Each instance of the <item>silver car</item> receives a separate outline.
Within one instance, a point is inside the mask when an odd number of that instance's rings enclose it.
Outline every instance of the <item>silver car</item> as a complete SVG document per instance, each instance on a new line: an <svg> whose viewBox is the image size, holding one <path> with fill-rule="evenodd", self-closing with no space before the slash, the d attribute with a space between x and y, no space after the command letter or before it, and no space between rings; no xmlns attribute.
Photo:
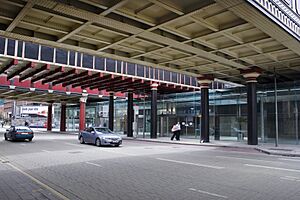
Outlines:
<svg viewBox="0 0 300 200"><path fill-rule="evenodd" d="M116 134L109 129L104 127L89 127L79 133L78 138L81 144L87 143L91 143L96 145L97 146L102 146L107 145L118 146L122 144L122 138L120 135Z"/></svg>

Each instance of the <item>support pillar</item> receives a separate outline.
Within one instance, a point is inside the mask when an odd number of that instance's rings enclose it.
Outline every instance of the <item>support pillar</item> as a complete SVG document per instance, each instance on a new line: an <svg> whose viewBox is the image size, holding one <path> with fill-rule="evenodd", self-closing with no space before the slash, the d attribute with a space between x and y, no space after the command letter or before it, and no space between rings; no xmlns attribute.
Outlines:
<svg viewBox="0 0 300 200"><path fill-rule="evenodd" d="M114 129L114 94L115 93L111 92L109 98L109 128L112 132Z"/></svg>
<svg viewBox="0 0 300 200"><path fill-rule="evenodd" d="M85 129L85 119L86 105L87 97L81 97L80 100L80 109L79 124L79 130L81 131Z"/></svg>
<svg viewBox="0 0 300 200"><path fill-rule="evenodd" d="M48 109L47 124L47 131L52 131L52 115L53 117L52 110L52 103L49 103L48 105Z"/></svg>
<svg viewBox="0 0 300 200"><path fill-rule="evenodd" d="M61 111L60 126L60 130L61 132L65 132L66 130L66 104L67 103L63 102L61 104Z"/></svg>
<svg viewBox="0 0 300 200"><path fill-rule="evenodd" d="M201 89L201 137L200 142L209 142L209 86L212 81L213 81L213 77L210 75L205 75L207 76L199 77L198 76L198 81L200 85Z"/></svg>
<svg viewBox="0 0 300 200"><path fill-rule="evenodd" d="M256 145L258 144L257 117L257 91L256 93L257 77L261 74L261 70L257 67L253 67L253 68L241 71L242 74L246 80L247 84L247 110L248 114L247 118L248 124L247 128L248 136L248 145Z"/></svg>
<svg viewBox="0 0 300 200"><path fill-rule="evenodd" d="M151 129L150 138L157 138L157 91L158 85L159 84L155 83L151 85L151 122L150 127Z"/></svg>
<svg viewBox="0 0 300 200"><path fill-rule="evenodd" d="M127 112L127 137L133 137L133 123L134 119L133 102L133 90L128 90L128 95Z"/></svg>

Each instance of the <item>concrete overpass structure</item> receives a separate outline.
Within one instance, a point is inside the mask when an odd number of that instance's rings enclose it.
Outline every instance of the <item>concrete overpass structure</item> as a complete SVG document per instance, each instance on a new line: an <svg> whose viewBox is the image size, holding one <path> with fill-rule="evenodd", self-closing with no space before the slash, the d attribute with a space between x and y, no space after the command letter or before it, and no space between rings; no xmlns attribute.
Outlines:
<svg viewBox="0 0 300 200"><path fill-rule="evenodd" d="M16 83L27 81L30 88L39 81L51 90L58 87L65 92L76 91L81 95L102 95L100 91L113 92L128 92L128 103L132 102L132 93L152 93L153 104L151 137L156 137L156 92L171 92L188 91L201 88L202 140L208 143L208 89L211 82L216 78L241 84L248 84L248 144L257 144L256 87L257 78L262 84L272 81L269 75L276 73L280 81L290 81L299 79L300 47L300 22L298 1L261 0L194 0L187 1L171 0L143 0L139 1L129 0L110 1L80 0L59 1L53 0L13 0L9 1L1 0L0 29L1 41L1 73L7 72L3 77L1 84L12 86L16 76ZM82 110L86 100L82 97ZM128 111L129 117L131 110L129 106ZM34 63L38 63L38 67L34 67ZM110 81L104 82L105 77ZM40 70L41 74L34 74ZM98 84L93 84L95 79ZM80 86L80 90L75 89Z"/></svg>

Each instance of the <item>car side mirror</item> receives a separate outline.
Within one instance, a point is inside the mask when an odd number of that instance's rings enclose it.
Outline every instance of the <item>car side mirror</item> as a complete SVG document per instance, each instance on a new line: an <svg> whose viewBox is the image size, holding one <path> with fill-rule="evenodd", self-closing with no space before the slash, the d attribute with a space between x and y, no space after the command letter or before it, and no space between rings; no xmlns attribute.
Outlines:
<svg viewBox="0 0 300 200"><path fill-rule="evenodd" d="M92 134L95 134L95 131L91 131Z"/></svg>
<svg viewBox="0 0 300 200"><path fill-rule="evenodd" d="M9 131L9 129L6 129L6 131Z"/></svg>

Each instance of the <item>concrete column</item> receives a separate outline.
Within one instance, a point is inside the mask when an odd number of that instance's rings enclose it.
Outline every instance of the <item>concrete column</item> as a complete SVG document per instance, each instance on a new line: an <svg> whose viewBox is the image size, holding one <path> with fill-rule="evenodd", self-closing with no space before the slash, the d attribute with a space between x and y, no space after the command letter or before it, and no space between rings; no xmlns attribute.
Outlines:
<svg viewBox="0 0 300 200"><path fill-rule="evenodd" d="M79 130L81 131L85 129L85 119L86 105L87 97L81 97L80 100L80 109L79 124Z"/></svg>
<svg viewBox="0 0 300 200"><path fill-rule="evenodd" d="M248 133L248 145L256 145L258 144L257 121L257 93L256 91L257 79L261 73L260 69L256 67L254 67L249 69L240 71L246 80L247 84L247 107L248 117L247 115L248 121L248 125L247 129Z"/></svg>
<svg viewBox="0 0 300 200"><path fill-rule="evenodd" d="M114 93L112 92L110 93L109 102L109 129L113 131L114 129Z"/></svg>
<svg viewBox="0 0 300 200"><path fill-rule="evenodd" d="M66 130L66 104L67 103L63 102L61 104L61 111L60 126L60 130L61 132L65 132Z"/></svg>
<svg viewBox="0 0 300 200"><path fill-rule="evenodd" d="M52 131L52 115L53 117L52 110L52 103L49 103L48 105L48 109L47 124L47 131Z"/></svg>
<svg viewBox="0 0 300 200"><path fill-rule="evenodd" d="M128 90L128 94L127 109L127 137L133 137L133 123L134 119L133 102L133 90Z"/></svg>
<svg viewBox="0 0 300 200"><path fill-rule="evenodd" d="M210 75L205 75L207 76L199 77L198 76L198 81L200 85L201 89L201 137L200 142L209 142L209 86L213 80L213 77Z"/></svg>
<svg viewBox="0 0 300 200"><path fill-rule="evenodd" d="M151 85L151 122L150 127L151 131L150 134L150 138L157 138L157 91L158 85L159 84L155 83Z"/></svg>

